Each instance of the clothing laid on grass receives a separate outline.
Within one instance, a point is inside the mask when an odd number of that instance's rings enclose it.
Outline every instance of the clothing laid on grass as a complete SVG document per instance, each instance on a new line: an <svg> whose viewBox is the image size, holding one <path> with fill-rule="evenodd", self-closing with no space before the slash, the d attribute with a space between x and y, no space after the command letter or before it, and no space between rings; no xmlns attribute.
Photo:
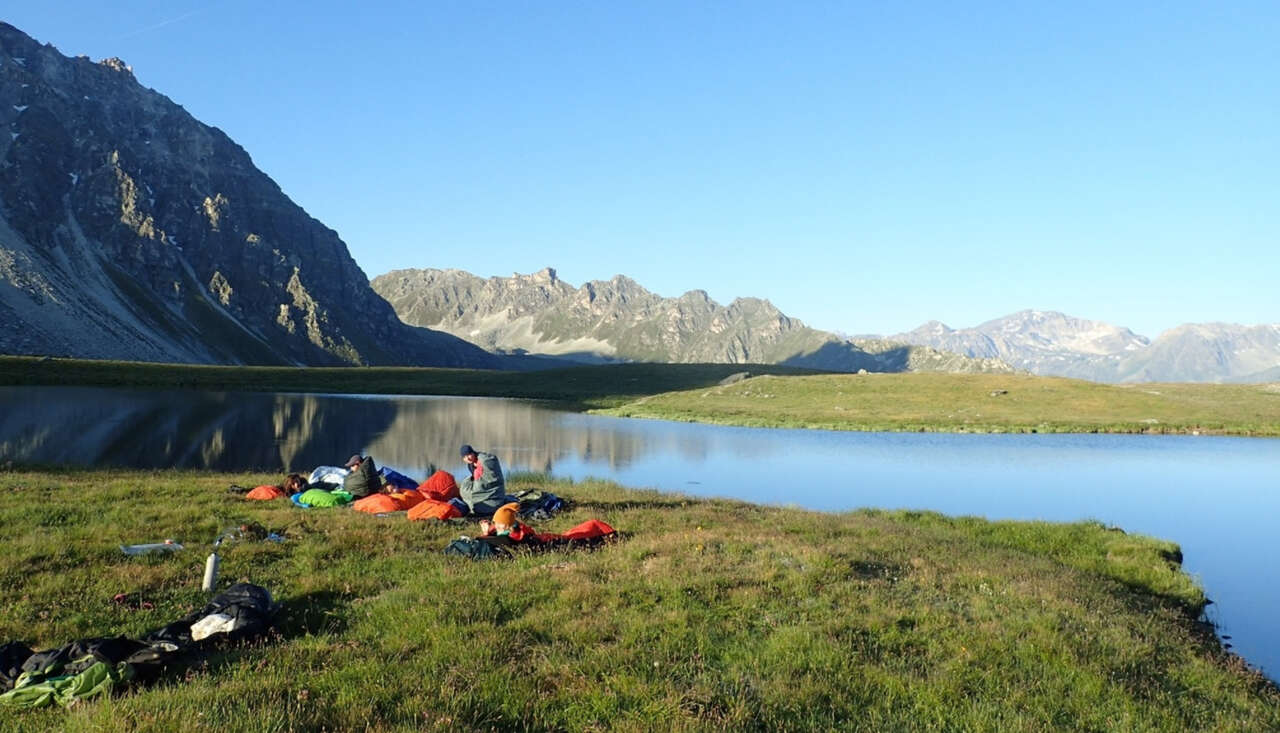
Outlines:
<svg viewBox="0 0 1280 733"><path fill-rule="evenodd" d="M318 487L319 484L328 484L330 488L337 488L342 486L345 478L350 471L344 467L332 466L320 466L312 471L307 480L310 487Z"/></svg>
<svg viewBox="0 0 1280 733"><path fill-rule="evenodd" d="M270 627L278 608L265 588L241 582L216 595L205 607L146 635L140 641L123 637L98 637L82 639L52 650L35 652L20 642L11 642L0 647L0 705L23 708L42 707L55 703L66 706L97 696L105 695L136 678L143 680L157 678L166 665L220 641L245 639L263 635ZM200 629L210 629L206 635Z"/></svg>
<svg viewBox="0 0 1280 733"><path fill-rule="evenodd" d="M566 502L555 494L537 489L529 489L517 493L514 498L520 504L519 513L520 517L532 521L546 521L553 517L567 506Z"/></svg>

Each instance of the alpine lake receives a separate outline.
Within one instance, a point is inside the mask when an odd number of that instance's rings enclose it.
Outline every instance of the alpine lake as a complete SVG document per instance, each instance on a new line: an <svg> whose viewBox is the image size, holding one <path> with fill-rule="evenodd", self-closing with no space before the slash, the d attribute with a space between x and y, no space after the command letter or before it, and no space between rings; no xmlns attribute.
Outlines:
<svg viewBox="0 0 1280 733"><path fill-rule="evenodd" d="M1280 508L1280 440L1191 436L1060 434L992 435L921 433L871 433L745 428L607 417L557 411L532 402L508 399L407 396L243 393L66 387L0 387L0 461L102 467L255 470L308 473L318 465L340 465L354 452L372 455L377 463L421 479L434 466L461 473L458 445L468 443L498 456L507 472L530 472L577 480L593 476L633 487L837 512L867 507L932 511L997 519L1068 521L1092 519L1123 530L1174 541L1183 548L1183 568L1199 581L1212 602L1205 613L1227 646L1274 680L1280 679L1280 593L1274 561L1280 546L1274 527Z"/></svg>

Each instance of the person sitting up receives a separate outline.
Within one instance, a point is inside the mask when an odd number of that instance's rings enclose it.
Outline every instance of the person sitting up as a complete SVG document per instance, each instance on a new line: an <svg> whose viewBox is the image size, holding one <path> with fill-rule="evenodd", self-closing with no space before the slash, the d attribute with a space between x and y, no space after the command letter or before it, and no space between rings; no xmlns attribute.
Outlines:
<svg viewBox="0 0 1280 733"><path fill-rule="evenodd" d="M497 457L491 454L477 451L469 445L465 444L459 449L467 466L468 477L458 484L460 498L466 503L472 514L486 515L495 512L506 500L505 483L500 465Z"/></svg>
<svg viewBox="0 0 1280 733"><path fill-rule="evenodd" d="M357 499L381 492L382 484L372 457L354 454L345 465L349 472L343 481L343 489Z"/></svg>

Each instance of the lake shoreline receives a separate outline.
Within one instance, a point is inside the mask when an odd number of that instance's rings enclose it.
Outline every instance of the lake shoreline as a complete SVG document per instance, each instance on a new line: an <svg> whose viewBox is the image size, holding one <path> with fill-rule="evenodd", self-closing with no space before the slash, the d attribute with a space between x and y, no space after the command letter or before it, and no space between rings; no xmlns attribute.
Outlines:
<svg viewBox="0 0 1280 733"><path fill-rule="evenodd" d="M764 724L781 728L918 726L923 719L972 728L1104 727L1121 719L1138 728L1195 729L1280 725L1280 690L1223 647L1199 616L1206 599L1178 564L1178 545L1088 523L994 521L924 512L863 510L830 514L526 474L511 476L511 489L540 487L572 500L574 509L539 527L557 531L595 517L626 533L625 539L594 552L519 556L503 565L453 560L439 553L451 538L474 532L474 524L415 523L343 510L301 510L281 502L246 502L225 489L279 479L274 474L22 467L0 470L0 490L12 499L1 506L0 575L22 590L0 599L0 635L48 646L90 634L137 634L200 602L199 584L206 544L226 524L249 519L284 532L287 542L235 546L225 552L222 577L263 583L285 604L281 639L237 654L185 681L168 682L66 712L0 710L5 725L99 725L122 718L181 729L251 719L336 729L371 721L383 726L584 728L599 723L682 729ZM167 537L187 543L191 551L143 560L124 558L116 545ZM156 608L130 612L104 601L120 591L137 592ZM372 675L384 696L338 696L355 679ZM305 690L323 705L281 706ZM513 657L491 652L507 642L521 651ZM435 670L424 678L408 669Z"/></svg>
<svg viewBox="0 0 1280 733"><path fill-rule="evenodd" d="M1022 374L1009 375L918 373L854 375L762 365L704 364L629 364L575 367L535 372L492 372L477 370L389 367L310 367L306 368L184 365L0 356L0 385L82 386L333 394L385 394L527 398L565 411L742 426L880 432L1147 434L1280 437L1280 391L1273 385L1141 384L1112 385Z"/></svg>

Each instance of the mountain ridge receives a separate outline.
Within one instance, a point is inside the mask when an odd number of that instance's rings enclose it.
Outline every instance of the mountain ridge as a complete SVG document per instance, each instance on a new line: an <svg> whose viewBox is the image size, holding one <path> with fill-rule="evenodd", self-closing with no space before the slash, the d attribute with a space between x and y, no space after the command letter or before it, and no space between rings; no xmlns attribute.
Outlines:
<svg viewBox="0 0 1280 733"><path fill-rule="evenodd" d="M402 364L497 367L503 361L455 337L405 325L375 293L338 234L305 212L253 163L248 153L220 130L200 122L167 97L138 83L129 66L119 59L70 58L8 24L0 23L0 294L0 318L15 327L0 331L0 352L175 362L277 364Z"/></svg>
<svg viewBox="0 0 1280 733"><path fill-rule="evenodd" d="M444 330L496 351L540 354L588 362L625 361L781 364L839 371L882 371L935 370L1008 372L1012 368L995 360L970 359L881 340L858 344L812 328L778 310L767 298L737 297L726 306L716 302L703 290L691 290L673 298L656 295L625 275L589 281L577 288L561 280L550 266L534 273L485 278L461 270L429 268L394 270L374 278L371 287L389 301L404 322Z"/></svg>
<svg viewBox="0 0 1280 733"><path fill-rule="evenodd" d="M949 350L968 355L997 357L1035 374L1080 378L1103 382L1189 381L1194 382L1268 382L1280 375L1280 324L1245 325L1222 323L1184 324L1165 330L1154 341L1123 327L1069 316L1060 312L1027 309L968 328L954 329L938 321L929 321L911 331L893 335L892 339Z"/></svg>

